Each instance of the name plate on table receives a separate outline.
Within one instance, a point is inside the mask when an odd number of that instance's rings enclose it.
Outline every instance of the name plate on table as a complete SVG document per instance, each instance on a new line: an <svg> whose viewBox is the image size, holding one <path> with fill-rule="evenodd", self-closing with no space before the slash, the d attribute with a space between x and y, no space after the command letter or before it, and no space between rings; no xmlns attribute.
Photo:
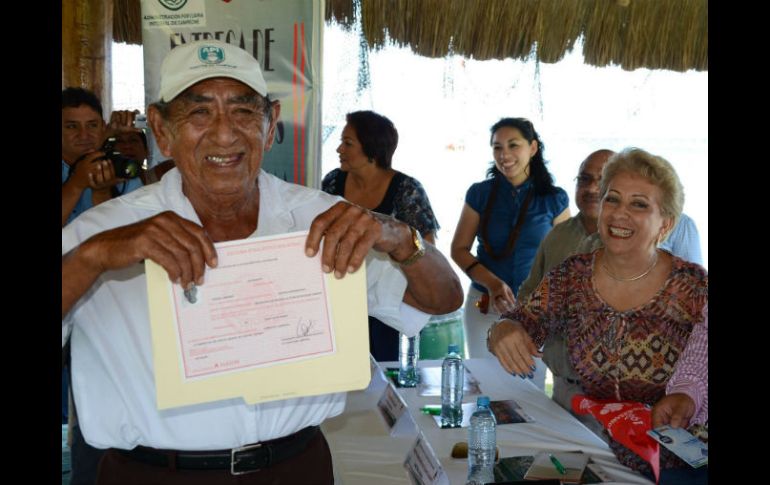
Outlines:
<svg viewBox="0 0 770 485"><path fill-rule="evenodd" d="M405 423L411 421L411 417L407 411L407 406L401 395L397 391L391 382L388 382L377 404L378 410L387 424L392 436L396 436L413 434L412 427Z"/></svg>
<svg viewBox="0 0 770 485"><path fill-rule="evenodd" d="M419 434L417 440L407 455L404 464L412 483L416 485L450 485L449 479L430 445L421 432Z"/></svg>
<svg viewBox="0 0 770 485"><path fill-rule="evenodd" d="M385 375L383 369L379 366L377 362L371 354L370 355L370 373L372 377L377 374L382 374L383 378L384 379L385 379Z"/></svg>

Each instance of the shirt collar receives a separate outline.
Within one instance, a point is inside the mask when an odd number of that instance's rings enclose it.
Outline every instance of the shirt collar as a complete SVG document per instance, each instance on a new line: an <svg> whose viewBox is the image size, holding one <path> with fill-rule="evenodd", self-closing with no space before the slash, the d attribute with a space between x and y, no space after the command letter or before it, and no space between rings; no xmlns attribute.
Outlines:
<svg viewBox="0 0 770 485"><path fill-rule="evenodd" d="M303 186L285 182L261 169L257 180L260 194L259 216L257 230L252 236L263 236L296 231L296 223L292 214L293 210L315 197L316 191L310 190ZM189 199L182 192L182 179L179 171L176 167L167 172L158 184L161 185L160 192L148 191L138 194L129 200L132 205L158 211L170 209L182 216L198 224L202 224Z"/></svg>
<svg viewBox="0 0 770 485"><path fill-rule="evenodd" d="M500 178L502 181L504 187L508 189L513 191L517 195L523 192L526 192L532 184L532 180L531 176L525 180L522 184L518 186L514 186L506 177L502 176Z"/></svg>

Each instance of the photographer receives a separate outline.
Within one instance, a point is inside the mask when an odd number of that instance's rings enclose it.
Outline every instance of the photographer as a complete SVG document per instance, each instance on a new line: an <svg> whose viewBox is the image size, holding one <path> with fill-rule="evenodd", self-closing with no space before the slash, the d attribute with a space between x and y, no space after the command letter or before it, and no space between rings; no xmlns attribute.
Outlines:
<svg viewBox="0 0 770 485"><path fill-rule="evenodd" d="M124 178L116 176L112 161L105 159L105 153L100 149L107 138L118 134L137 131L133 126L135 113L128 111L116 111L112 113L109 125L105 125L101 103L93 93L85 89L69 87L62 91L62 227L86 210L102 202L132 191L143 185L139 178Z"/></svg>

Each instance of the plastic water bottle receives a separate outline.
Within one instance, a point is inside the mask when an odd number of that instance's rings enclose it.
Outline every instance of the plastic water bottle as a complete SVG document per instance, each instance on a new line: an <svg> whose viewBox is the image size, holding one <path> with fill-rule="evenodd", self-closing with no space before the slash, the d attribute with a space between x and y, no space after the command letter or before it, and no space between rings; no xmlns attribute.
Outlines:
<svg viewBox="0 0 770 485"><path fill-rule="evenodd" d="M441 423L442 427L456 428L461 426L463 414L462 409L464 374L464 365L461 357L459 354L459 346L451 343L448 347L448 354L444 359L442 364L441 391Z"/></svg>
<svg viewBox="0 0 770 485"><path fill-rule="evenodd" d="M408 337L401 332L400 336L399 361L399 367L398 382L403 387L416 387L419 381L419 377L417 367L417 362L419 358L419 333L412 337Z"/></svg>
<svg viewBox="0 0 770 485"><path fill-rule="evenodd" d="M494 482L493 470L496 452L496 421L489 407L490 400L488 396L479 396L477 400L477 410L471 415L468 439L468 482L482 484Z"/></svg>

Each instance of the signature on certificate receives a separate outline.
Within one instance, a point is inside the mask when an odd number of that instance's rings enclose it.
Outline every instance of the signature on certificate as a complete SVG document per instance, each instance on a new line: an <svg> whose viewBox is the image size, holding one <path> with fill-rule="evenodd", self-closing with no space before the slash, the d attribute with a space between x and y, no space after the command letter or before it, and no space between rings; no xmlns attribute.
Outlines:
<svg viewBox="0 0 770 485"><path fill-rule="evenodd" d="M315 323L315 321L310 319L306 320L300 317L297 322L296 332L298 337L303 337L309 335L311 330Z"/></svg>

